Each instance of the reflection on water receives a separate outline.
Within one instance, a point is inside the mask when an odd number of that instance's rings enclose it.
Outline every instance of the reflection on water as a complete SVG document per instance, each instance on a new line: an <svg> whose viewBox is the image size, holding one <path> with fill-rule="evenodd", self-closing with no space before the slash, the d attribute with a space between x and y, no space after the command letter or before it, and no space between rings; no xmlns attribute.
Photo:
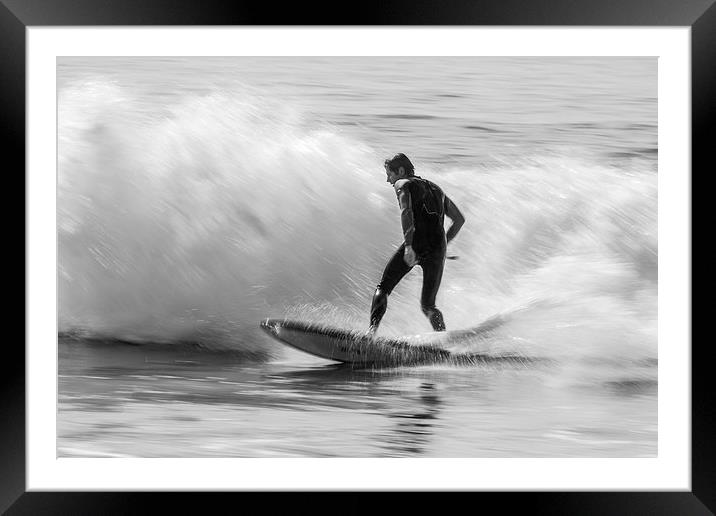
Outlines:
<svg viewBox="0 0 716 516"><path fill-rule="evenodd" d="M436 385L431 382L422 381L415 389L408 390L385 384L394 380L397 373L389 374L379 374L369 371L357 371L343 365L337 365L298 371L284 372L274 379L288 380L296 392L300 392L306 397L304 401L312 400L316 392L328 393L331 405L338 408L369 410L384 416L392 423L387 429L372 436L377 446L390 456L420 455L424 453L430 442L434 427L439 425L439 415L441 402ZM337 393L344 393L346 398L332 397Z"/></svg>
<svg viewBox="0 0 716 516"><path fill-rule="evenodd" d="M221 457L399 457L654 456L656 452L656 384L628 382L620 388L613 381L587 388L553 383L556 371L537 364L534 368L444 367L431 366L380 370L357 370L308 357L304 363L247 361L231 355L148 350L138 346L104 347L60 343L58 456Z"/></svg>
<svg viewBox="0 0 716 516"><path fill-rule="evenodd" d="M434 432L434 427L439 425L440 399L433 383L422 383L418 399L424 404L416 406L414 410L394 412L390 412L386 415L395 421L396 425L393 432L381 437L381 441L388 452L392 455L420 455L424 453L429 445Z"/></svg>

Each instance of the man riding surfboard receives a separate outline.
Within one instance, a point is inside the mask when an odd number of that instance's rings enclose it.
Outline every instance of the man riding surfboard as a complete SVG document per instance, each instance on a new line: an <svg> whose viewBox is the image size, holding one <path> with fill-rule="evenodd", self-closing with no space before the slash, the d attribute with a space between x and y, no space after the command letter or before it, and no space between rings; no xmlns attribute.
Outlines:
<svg viewBox="0 0 716 516"><path fill-rule="evenodd" d="M420 265L423 271L423 281L420 301L422 310L436 332L446 330L442 313L435 304L443 273L447 244L457 235L465 221L464 217L457 207L436 184L414 174L414 166L404 154L400 153L384 163L388 182L392 184L395 189L401 211L401 219L404 241L387 264L372 299L370 319L369 335L374 335L387 309L387 298L395 287L415 265ZM445 215L453 221L446 234L444 227Z"/></svg>

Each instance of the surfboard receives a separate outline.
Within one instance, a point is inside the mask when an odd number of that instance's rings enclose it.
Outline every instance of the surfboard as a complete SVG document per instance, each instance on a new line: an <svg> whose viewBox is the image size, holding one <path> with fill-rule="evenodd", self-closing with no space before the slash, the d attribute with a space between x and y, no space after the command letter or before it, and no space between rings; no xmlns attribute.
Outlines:
<svg viewBox="0 0 716 516"><path fill-rule="evenodd" d="M394 338L380 337L369 337L363 332L336 328L318 323L281 319L266 319L259 324L263 330L274 338L292 347L319 357L348 364L364 366L373 365L388 366L424 364L424 363L473 361L484 359L485 355L475 354L455 353L446 348L449 344L478 337L483 337L502 323L501 319L493 318L474 328Z"/></svg>
<svg viewBox="0 0 716 516"><path fill-rule="evenodd" d="M402 339L379 337L371 338L360 332L336 328L316 323L278 319L267 319L261 322L261 328L274 338L299 350L327 359L345 363L366 365L375 364L411 364L443 360L449 358L450 352L437 346L423 345L410 345Z"/></svg>

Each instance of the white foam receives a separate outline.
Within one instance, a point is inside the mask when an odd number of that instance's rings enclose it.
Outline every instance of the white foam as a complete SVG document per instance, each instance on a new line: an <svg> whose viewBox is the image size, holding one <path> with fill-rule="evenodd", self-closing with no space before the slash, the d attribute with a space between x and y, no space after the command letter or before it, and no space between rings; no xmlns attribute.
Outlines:
<svg viewBox="0 0 716 516"><path fill-rule="evenodd" d="M365 325L373 288L400 238L399 212L392 189L384 181L379 153L323 124L319 129L299 111L243 91L218 91L185 97L170 108L149 113L114 83L97 81L69 86L59 96L59 196L58 201L60 330L80 327L105 333L166 341L190 339L247 348L256 346L259 319L292 315L356 329ZM474 326L489 316L537 301L552 305L524 315L504 329L510 343L553 355L573 355L575 348L622 356L628 347L656 353L657 178L652 170L616 169L564 156L534 157L519 162L446 170L420 170L421 175L436 180L466 215L467 223L449 250L461 258L447 263L438 302L451 329ZM393 292L381 332L391 335L418 333L431 329L419 309L420 271L414 271Z"/></svg>

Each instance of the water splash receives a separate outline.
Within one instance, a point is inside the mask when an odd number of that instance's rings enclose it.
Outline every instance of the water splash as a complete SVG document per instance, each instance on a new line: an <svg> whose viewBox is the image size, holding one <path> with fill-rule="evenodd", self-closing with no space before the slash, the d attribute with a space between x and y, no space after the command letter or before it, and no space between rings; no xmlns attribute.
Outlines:
<svg viewBox="0 0 716 516"><path fill-rule="evenodd" d="M245 349L264 345L257 322L268 316L287 316L358 329L366 326L371 293L401 236L397 203L380 167L384 157L371 148L284 105L240 90L189 96L168 107L151 111L112 83L97 81L65 87L59 97L58 237L59 241L59 318L61 331L81 329L120 338L172 342L192 340ZM656 359L657 254L657 181L651 167L619 169L570 157L553 156L472 168L420 169L417 173L437 181L465 213L467 223L449 251L461 257L447 264L438 303L450 328L470 327L495 314L542 302L504 325L492 345L529 348L530 353L590 364L595 360ZM414 334L430 330L418 306L420 272L413 272L395 289L381 331L386 335Z"/></svg>

